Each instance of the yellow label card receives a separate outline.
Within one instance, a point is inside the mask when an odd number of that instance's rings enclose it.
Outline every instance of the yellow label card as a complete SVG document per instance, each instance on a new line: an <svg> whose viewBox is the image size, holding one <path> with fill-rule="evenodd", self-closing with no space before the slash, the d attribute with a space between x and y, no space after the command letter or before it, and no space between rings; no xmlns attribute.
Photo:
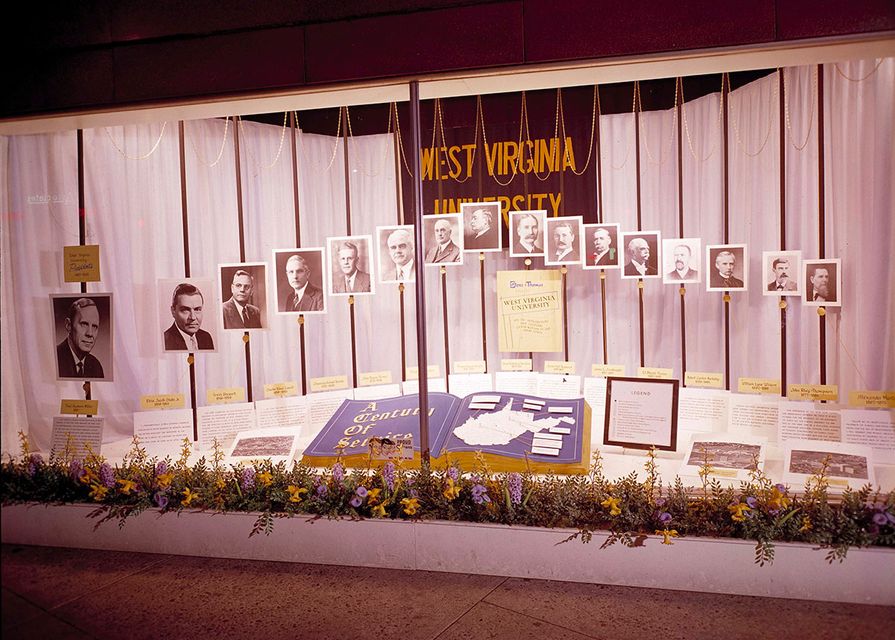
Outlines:
<svg viewBox="0 0 895 640"><path fill-rule="evenodd" d="M311 378L310 383L310 392L318 392L344 389L348 388L348 384L347 375L339 375L333 376L315 378Z"/></svg>
<svg viewBox="0 0 895 640"><path fill-rule="evenodd" d="M100 282L100 266L99 245L76 245L74 246L65 246L63 250L64 260L64 282Z"/></svg>
<svg viewBox="0 0 895 640"><path fill-rule="evenodd" d="M532 359L501 359L501 370L507 372L531 372L533 367Z"/></svg>
<svg viewBox="0 0 895 640"><path fill-rule="evenodd" d="M245 402L245 389L242 387L236 387L232 388L216 388L208 389L206 393L207 404L211 405L218 404L224 404L241 402Z"/></svg>
<svg viewBox="0 0 895 640"><path fill-rule="evenodd" d="M94 400L62 399L61 404L60 413L66 415L97 415L99 400Z"/></svg>
<svg viewBox="0 0 895 640"><path fill-rule="evenodd" d="M359 386L363 387L380 385L392 383L392 375L390 370L385 370L381 371L360 373L359 378Z"/></svg>
<svg viewBox="0 0 895 640"><path fill-rule="evenodd" d="M691 372L689 371L685 373L685 384L689 387L698 387L719 389L723 388L723 374L719 372Z"/></svg>
<svg viewBox="0 0 895 640"><path fill-rule="evenodd" d="M566 361L553 361L547 360L544 364L544 373L557 374L564 374L571 375L575 374L575 363Z"/></svg>
<svg viewBox="0 0 895 640"><path fill-rule="evenodd" d="M293 381L284 381L286 382L273 383L264 385L264 395L265 399L282 398L292 396L296 396L299 394L297 382Z"/></svg>
<svg viewBox="0 0 895 640"><path fill-rule="evenodd" d="M651 379L673 379L673 369L669 368L647 367L638 367L638 372L637 377Z"/></svg>
<svg viewBox="0 0 895 640"><path fill-rule="evenodd" d="M830 401L834 402L838 401L838 385L821 385L799 384L790 384L788 387L787 397L792 400Z"/></svg>
<svg viewBox="0 0 895 640"><path fill-rule="evenodd" d="M601 364L593 364L591 370L591 375L594 377L625 377L625 365Z"/></svg>
<svg viewBox="0 0 895 640"><path fill-rule="evenodd" d="M736 478L738 475L738 471L735 469L726 469L712 468L711 475L720 477L731 478Z"/></svg>
<svg viewBox="0 0 895 640"><path fill-rule="evenodd" d="M140 396L140 405L142 410L146 411L150 410L169 409L180 409L185 407L185 395L181 393L175 394L166 394L146 395Z"/></svg>
<svg viewBox="0 0 895 640"><path fill-rule="evenodd" d="M482 359L477 361L455 361L453 364L453 372L457 374L478 374L485 373L486 369L486 362Z"/></svg>
<svg viewBox="0 0 895 640"><path fill-rule="evenodd" d="M738 382L738 393L747 393L773 395L781 395L781 381L777 379L751 378L740 378Z"/></svg>
<svg viewBox="0 0 895 640"><path fill-rule="evenodd" d="M870 408L895 408L895 390L890 391L857 390L849 393L848 403L850 406Z"/></svg>
<svg viewBox="0 0 895 640"><path fill-rule="evenodd" d="M406 380L415 380L419 379L419 368L416 366L406 367ZM440 367L437 365L427 365L428 378L436 378L440 377Z"/></svg>

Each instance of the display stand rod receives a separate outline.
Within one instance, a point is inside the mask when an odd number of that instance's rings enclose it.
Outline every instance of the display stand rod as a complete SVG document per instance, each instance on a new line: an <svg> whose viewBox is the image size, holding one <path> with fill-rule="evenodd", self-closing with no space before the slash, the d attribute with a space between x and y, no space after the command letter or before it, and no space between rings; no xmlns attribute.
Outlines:
<svg viewBox="0 0 895 640"><path fill-rule="evenodd" d="M778 124L779 134L778 139L780 168L779 174L780 226L780 251L786 251L786 182L785 178L786 164L786 132L784 124L785 120L785 99L784 68L778 68ZM781 359L781 397L787 397L787 342L786 338L787 312L788 303L782 297L779 302L781 337L780 349Z"/></svg>
<svg viewBox="0 0 895 640"><path fill-rule="evenodd" d="M596 188L598 209L597 210L597 223L603 223L603 210L601 131L600 121L601 117L601 112L599 94L599 86L595 85L594 89L597 106L597 111L595 121L596 167ZM599 277L600 281L602 319L602 342L603 364L608 364L607 314L606 287L606 270L601 268Z"/></svg>
<svg viewBox="0 0 895 640"><path fill-rule="evenodd" d="M350 315L351 356L352 358L352 375L353 387L357 388L357 361L356 338L355 300L354 295L349 295L348 300Z"/></svg>
<svg viewBox="0 0 895 640"><path fill-rule="evenodd" d="M568 268L566 266L561 267L562 281L563 311L563 329L564 351L564 360L568 363L569 357L569 339L568 316L567 274Z"/></svg>
<svg viewBox="0 0 895 640"><path fill-rule="evenodd" d="M685 237L684 226L683 188L682 117L682 84L682 80L679 76L675 81L677 98L675 103L676 117L678 192L678 215L679 237ZM687 366L686 361L686 322L685 301L686 287L682 284L679 289L680 297L681 348L681 385L685 387Z"/></svg>
<svg viewBox="0 0 895 640"><path fill-rule="evenodd" d="M607 315L606 300L606 276L605 269L601 269L599 278L600 280L601 300L602 314L602 340L603 364L608 364L608 351L607 328L607 324L606 319Z"/></svg>
<svg viewBox="0 0 895 640"><path fill-rule="evenodd" d="M449 393L450 391L449 380L449 376L451 365L450 359L449 338L448 305L446 278L447 267L441 266L439 270L440 272L440 283L442 298L443 336L445 367L445 372L446 386ZM428 377L426 372L421 371L420 376L426 375Z"/></svg>
<svg viewBox="0 0 895 640"><path fill-rule="evenodd" d="M640 98L639 81L634 82L634 100L635 110L634 114L635 132L635 161L636 183L636 204L637 230L642 231L642 219L640 149ZM644 309L644 300L643 295L644 283L643 279L639 278L637 284L638 291L640 366L645 367Z"/></svg>
<svg viewBox="0 0 895 640"><path fill-rule="evenodd" d="M406 360L407 356L406 349L405 307L405 301L404 297L405 293L405 286L403 282L398 285L399 297L400 331L401 341L401 378L402 382L406 381Z"/></svg>
<svg viewBox="0 0 895 640"><path fill-rule="evenodd" d="M423 240L422 235L422 217L423 213L420 150L421 139L420 118L419 81L414 80L410 82L411 130L411 159L413 170L413 203L415 246L416 308L417 354L418 370L422 373L419 377L420 433L420 446L421 458L424 463L429 463L428 402L428 377L427 338L424 265L422 259Z"/></svg>
<svg viewBox="0 0 895 640"><path fill-rule="evenodd" d="M307 377L305 351L306 353L305 344L305 318L303 314L298 315L299 333L299 339L301 354L301 381L302 395L307 395Z"/></svg>
<svg viewBox="0 0 895 640"><path fill-rule="evenodd" d="M239 126L240 122L238 116L234 116L234 147L237 200L240 262L245 262L244 218L242 189ZM247 396L247 401L252 403L253 397L252 369L251 362L250 333L245 331L243 337L245 356Z"/></svg>
<svg viewBox="0 0 895 640"><path fill-rule="evenodd" d="M639 325L640 329L639 334L640 360L640 366L645 367L645 349L644 326L644 313L643 292L644 284L642 279L639 279L637 285L638 289L639 311Z"/></svg>
<svg viewBox="0 0 895 640"><path fill-rule="evenodd" d="M532 262L532 258L525 258L524 261L524 268L526 271L530 270ZM529 360L533 360L533 352L528 352Z"/></svg>
<svg viewBox="0 0 895 640"><path fill-rule="evenodd" d="M479 255L480 275L480 299L481 315L482 337L482 359L485 363L485 372L488 372L487 363L487 343L486 320L485 295L485 253L481 251Z"/></svg>
<svg viewBox="0 0 895 640"><path fill-rule="evenodd" d="M722 159L722 183L723 201L722 205L723 219L723 244L729 244L729 111L728 107L730 86L728 81L726 85L724 81L726 76L722 74L721 108L722 114L722 144L723 148ZM724 323L724 370L725 390L730 391L730 293L726 290L723 295ZM681 79L681 88L683 93L683 79ZM710 270L714 265L706 265ZM747 269L748 265L744 264L743 269Z"/></svg>
<svg viewBox="0 0 895 640"><path fill-rule="evenodd" d="M297 151L297 119L295 111L290 111L290 117L292 168L292 178L294 213L295 237L295 247L301 247L300 199L299 194L298 156ZM302 395L307 395L305 338L304 315L300 313L297 320L299 327L300 361Z"/></svg>
<svg viewBox="0 0 895 640"><path fill-rule="evenodd" d="M344 150L343 157L343 162L345 181L346 222L346 235L350 236L352 232L351 219L350 186L349 142L348 119L348 106L340 108L340 115L342 119L341 126L342 130Z"/></svg>
<svg viewBox="0 0 895 640"><path fill-rule="evenodd" d="M819 209L818 232L818 258L825 259L825 173L824 156L825 150L824 125L824 71L823 64L817 64L817 99L818 121L818 201ZM819 327L820 384L825 385L827 380L826 361L826 329L825 322L826 311L825 307L818 307ZM804 286L808 286L807 281Z"/></svg>
<svg viewBox="0 0 895 640"><path fill-rule="evenodd" d="M187 191L187 181L185 155L185 126L183 121L179 121L178 125L179 137L179 150L182 226L184 265L184 273L186 278L191 277L191 266L189 246L188 204ZM194 442L198 442L195 360L194 354L190 353L187 358L190 383L190 397L192 413L193 438Z"/></svg>
<svg viewBox="0 0 895 640"><path fill-rule="evenodd" d="M84 168L83 129L77 129L77 163L78 185L78 212L79 244L82 246L86 244L86 208ZM91 400L91 385L90 381L84 381L82 386L86 400ZM83 281L80 285L80 291L83 295L87 293L87 283Z"/></svg>
<svg viewBox="0 0 895 640"><path fill-rule="evenodd" d="M405 224L402 181L401 152L401 143L399 132L397 102L392 102L391 107L394 111L395 129L393 137L395 152L396 198L397 207L396 211L397 219L397 224L401 225ZM399 303L399 316L401 351L401 378L402 382L406 381L406 341L404 283L398 283Z"/></svg>

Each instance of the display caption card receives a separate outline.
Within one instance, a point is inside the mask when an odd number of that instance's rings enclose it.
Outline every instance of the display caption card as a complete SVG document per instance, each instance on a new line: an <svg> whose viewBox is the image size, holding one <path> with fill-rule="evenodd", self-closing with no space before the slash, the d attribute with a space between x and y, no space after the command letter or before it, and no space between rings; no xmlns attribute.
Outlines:
<svg viewBox="0 0 895 640"><path fill-rule="evenodd" d="M281 398L271 398L263 400L255 401L256 427L260 430L290 428L296 429L300 432L307 427L307 397L299 396L288 396Z"/></svg>
<svg viewBox="0 0 895 640"><path fill-rule="evenodd" d="M591 368L591 376L604 378L609 377L625 377L625 366L616 364L593 364Z"/></svg>
<svg viewBox="0 0 895 640"><path fill-rule="evenodd" d="M208 405L228 404L245 402L245 389L242 387L233 387L231 388L211 388L206 391L206 399Z"/></svg>
<svg viewBox="0 0 895 640"><path fill-rule="evenodd" d="M868 446L874 450L875 456L875 462L882 464L895 464L895 411L890 410L858 409L846 409L841 411L842 420L843 438L845 443Z"/></svg>
<svg viewBox="0 0 895 640"><path fill-rule="evenodd" d="M384 371L368 372L359 373L358 384L359 387L368 387L373 386L388 385L392 384L392 374L390 370L382 370Z"/></svg>
<svg viewBox="0 0 895 640"><path fill-rule="evenodd" d="M226 450L238 432L256 428L256 417L254 403L237 403L233 404L211 405L197 408L197 426L200 450L208 451L212 449L214 438Z"/></svg>
<svg viewBox="0 0 895 640"><path fill-rule="evenodd" d="M501 359L501 371L508 372L531 372L533 368L533 364L532 359L528 358L529 359Z"/></svg>
<svg viewBox="0 0 895 640"><path fill-rule="evenodd" d="M797 483L802 484L825 468L826 480L831 488L844 489L848 487L856 490L868 483L874 485L876 481L873 466L873 452L869 447L863 446L812 440L792 440L786 443L784 455L784 468L783 481L787 483Z"/></svg>
<svg viewBox="0 0 895 640"><path fill-rule="evenodd" d="M778 434L780 411L780 402L779 398L766 397L743 394L730 394L729 401L728 429L731 433L748 434L761 437L768 441L776 441Z"/></svg>
<svg viewBox="0 0 895 640"><path fill-rule="evenodd" d="M536 395L541 397L555 399L575 399L581 397L581 377L576 375L567 375L542 373L544 374L537 374L537 384Z"/></svg>
<svg viewBox="0 0 895 640"><path fill-rule="evenodd" d="M462 397L478 392L488 392L493 391L493 382L491 374L485 373L472 373L468 374L451 374L448 379L450 393L457 396Z"/></svg>
<svg viewBox="0 0 895 640"><path fill-rule="evenodd" d="M298 386L296 381L286 381L277 383L265 384L264 387L264 395L265 399L280 398L299 395Z"/></svg>
<svg viewBox="0 0 895 640"><path fill-rule="evenodd" d="M537 395L538 383L538 378L539 374L529 371L502 371L495 374L495 381L494 390L509 393L516 393L526 395Z"/></svg>
<svg viewBox="0 0 895 640"><path fill-rule="evenodd" d="M783 443L792 440L807 440L841 442L841 418L839 410L826 408L820 405L804 402L789 402L780 402L779 417L779 442Z"/></svg>
<svg viewBox="0 0 895 640"><path fill-rule="evenodd" d="M562 350L563 305L562 298L562 275L558 269L541 270L498 271L496 286L499 351L504 352L522 352L555 353Z"/></svg>
<svg viewBox="0 0 895 640"><path fill-rule="evenodd" d="M99 454L101 450L104 421L103 417L85 417L55 416L53 422L51 440L51 451L61 454L69 443L74 454L78 457L85 457L88 453L85 445L89 445L94 454Z"/></svg>
<svg viewBox="0 0 895 640"><path fill-rule="evenodd" d="M453 364L453 374L485 374L486 370L486 362L483 360L478 360L476 361L455 361Z"/></svg>
<svg viewBox="0 0 895 640"><path fill-rule="evenodd" d="M390 383L371 386L358 387L354 391L354 400L376 400L401 396L401 385L397 383Z"/></svg>
<svg viewBox="0 0 895 640"><path fill-rule="evenodd" d="M648 381L638 378L612 378L607 381L605 424L602 442L607 445L644 449L655 448L668 451L675 451L677 447L677 424L678 380L654 380Z"/></svg>
<svg viewBox="0 0 895 640"><path fill-rule="evenodd" d="M185 437L193 441L193 417L191 409L180 408L167 410L151 410L133 413L134 435L139 438L140 445L146 449L148 455L163 457L169 454L176 455Z"/></svg>
<svg viewBox="0 0 895 640"><path fill-rule="evenodd" d="M447 393L447 380L443 377L437 377L433 378L429 378L427 388L429 392L436 392ZM419 393L419 382L417 378L403 382L402 387L402 391L403 395L415 395Z"/></svg>
<svg viewBox="0 0 895 640"><path fill-rule="evenodd" d="M76 245L63 247L64 269L64 282L101 282L99 245Z"/></svg>
<svg viewBox="0 0 895 640"><path fill-rule="evenodd" d="M724 385L723 382L723 374L719 372L695 372L687 371L685 374L685 383L686 387L695 387L715 389L722 389Z"/></svg>
<svg viewBox="0 0 895 640"><path fill-rule="evenodd" d="M142 411L163 410L181 409L185 407L185 395L181 393L174 393L172 394L164 394L146 395L140 396L140 406Z"/></svg>
<svg viewBox="0 0 895 640"><path fill-rule="evenodd" d="M606 393L607 381L605 377L585 377L583 381L583 396L591 410L591 448L595 449L602 441L603 429L605 421L605 415Z"/></svg>
<svg viewBox="0 0 895 640"><path fill-rule="evenodd" d="M338 390L347 389L348 385L347 375L337 375L335 376L319 377L310 379L309 390L313 393Z"/></svg>
<svg viewBox="0 0 895 640"><path fill-rule="evenodd" d="M849 405L855 407L890 409L895 409L895 391L885 391L857 390L849 392Z"/></svg>
<svg viewBox="0 0 895 640"><path fill-rule="evenodd" d="M781 395L781 381L778 379L754 378L740 378L738 381L738 393L746 393L768 395Z"/></svg>
<svg viewBox="0 0 895 640"><path fill-rule="evenodd" d="M722 432L728 430L728 420L730 393L726 391L688 387L679 389L678 420L678 427L680 431L693 432Z"/></svg>
<svg viewBox="0 0 895 640"><path fill-rule="evenodd" d="M649 367L638 367L638 372L637 377L640 378L650 379L669 380L673 378L673 369L669 368Z"/></svg>
<svg viewBox="0 0 895 640"><path fill-rule="evenodd" d="M405 376L407 381L419 379L419 367L416 366L406 367ZM433 364L431 365L427 365L427 378L436 378L440 377L440 366Z"/></svg>
<svg viewBox="0 0 895 640"><path fill-rule="evenodd" d="M301 434L304 435L316 436L319 431L329 420L346 399L353 399L354 395L354 391L350 389L340 389L336 390L320 392L311 394L306 396L308 404L308 431Z"/></svg>
<svg viewBox="0 0 895 640"><path fill-rule="evenodd" d="M838 385L788 384L787 397L791 400L804 400L816 402L823 401L838 402Z"/></svg>
<svg viewBox="0 0 895 640"><path fill-rule="evenodd" d="M61 400L60 413L64 415L75 415L94 416L98 414L99 400L67 399Z"/></svg>

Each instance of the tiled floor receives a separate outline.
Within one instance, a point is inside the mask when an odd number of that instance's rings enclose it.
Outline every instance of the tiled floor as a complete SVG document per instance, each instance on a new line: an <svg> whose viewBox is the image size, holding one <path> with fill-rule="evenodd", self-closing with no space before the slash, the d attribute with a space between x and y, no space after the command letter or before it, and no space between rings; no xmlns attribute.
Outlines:
<svg viewBox="0 0 895 640"><path fill-rule="evenodd" d="M470 575L64 549L13 545L2 545L2 638L102 638L120 635L127 638L262 638L415 639L506 638L514 640L560 638L663 639L886 638L895 627L895 608L707 594Z"/></svg>

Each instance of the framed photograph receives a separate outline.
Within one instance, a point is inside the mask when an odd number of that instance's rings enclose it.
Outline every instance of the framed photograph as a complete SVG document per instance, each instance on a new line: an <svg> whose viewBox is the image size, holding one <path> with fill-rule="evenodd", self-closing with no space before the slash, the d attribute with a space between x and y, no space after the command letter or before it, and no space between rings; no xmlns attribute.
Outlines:
<svg viewBox="0 0 895 640"><path fill-rule="evenodd" d="M461 214L456 212L451 214L443 214L427 215L423 217L423 238L425 253L424 261L426 265L451 266L461 265L463 261L463 240Z"/></svg>
<svg viewBox="0 0 895 640"><path fill-rule="evenodd" d="M841 294L841 259L821 259L819 260L805 260L803 279L805 283L805 295L802 302L807 306L842 307Z"/></svg>
<svg viewBox="0 0 895 640"><path fill-rule="evenodd" d="M414 282L415 278L416 255L414 229L413 225L399 225L397 226L381 226L376 228L378 260L378 267L379 282L384 283Z"/></svg>
<svg viewBox="0 0 895 640"><path fill-rule="evenodd" d="M647 449L654 447L661 450L677 451L678 390L679 382L675 379L658 379L607 377L603 444L628 448Z"/></svg>
<svg viewBox="0 0 895 640"><path fill-rule="evenodd" d="M246 463L250 465L252 461L269 459L275 465L281 462L288 464L295 453L299 430L297 427L279 428L257 429L238 432L229 450L228 462L232 464Z"/></svg>
<svg viewBox="0 0 895 640"><path fill-rule="evenodd" d="M216 312L218 308L215 285L213 278L167 278L157 280L157 290L159 330L163 352L187 352L191 353L212 352L217 351L217 331Z"/></svg>
<svg viewBox="0 0 895 640"><path fill-rule="evenodd" d="M621 277L627 279L640 279L661 278L658 265L661 264L660 255L661 239L659 231L636 231L634 232L623 232L620 236L620 243L624 250L624 267Z"/></svg>
<svg viewBox="0 0 895 640"><path fill-rule="evenodd" d="M544 255L544 230L546 226L546 210L529 210L527 211L513 211L509 212L510 232L510 257L532 257Z"/></svg>
<svg viewBox="0 0 895 640"><path fill-rule="evenodd" d="M767 442L765 438L722 432L724 433L694 433L686 452L681 469L681 475L698 476L703 464L709 464L713 471L711 475L731 479L744 480L748 478L749 471L763 468Z"/></svg>
<svg viewBox="0 0 895 640"><path fill-rule="evenodd" d="M56 349L56 380L97 381L113 381L113 344L112 293L85 293L81 294L51 294L50 298Z"/></svg>
<svg viewBox="0 0 895 640"><path fill-rule="evenodd" d="M872 449L866 446L847 444L837 442L808 440L793 440L785 443L784 456L784 472L783 481L804 484L812 475L816 475L826 464L826 476L831 486L843 488L847 486L857 490L866 484L876 484L873 467Z"/></svg>
<svg viewBox="0 0 895 640"><path fill-rule="evenodd" d="M663 267L663 282L667 284L674 284L697 283L701 282L700 264L702 255L701 250L702 243L700 238L684 238L680 239L663 239L662 243Z"/></svg>
<svg viewBox="0 0 895 640"><path fill-rule="evenodd" d="M465 252L496 252L502 250L502 229L501 206L499 202L461 203L464 237L463 244Z"/></svg>
<svg viewBox="0 0 895 640"><path fill-rule="evenodd" d="M706 271L709 275L706 281L706 290L723 292L734 291L746 291L748 287L748 275L747 246L743 244L706 245Z"/></svg>
<svg viewBox="0 0 895 640"><path fill-rule="evenodd" d="M282 249L273 250L273 257L276 309L277 314L299 314L306 315L326 313L326 269L324 269L324 249L320 247L310 247L306 248Z"/></svg>
<svg viewBox="0 0 895 640"><path fill-rule="evenodd" d="M373 264L372 255L372 238L369 234L360 236L327 237L328 261L331 275L329 293L335 296L348 296L371 295L375 293L375 288L372 269Z"/></svg>
<svg viewBox="0 0 895 640"><path fill-rule="evenodd" d="M261 262L224 264L219 265L219 285L221 293L221 299L226 301L221 305L221 316L224 329L242 331L264 329L268 327L266 298L267 292L266 263Z"/></svg>
<svg viewBox="0 0 895 640"><path fill-rule="evenodd" d="M580 264L583 250L583 216L564 216L547 219L547 226L545 260L545 264L549 266Z"/></svg>
<svg viewBox="0 0 895 640"><path fill-rule="evenodd" d="M767 296L801 296L801 251L764 251L762 261L763 274L764 280L763 294Z"/></svg>
<svg viewBox="0 0 895 640"><path fill-rule="evenodd" d="M604 223L602 224L585 224L583 234L584 269L618 269L621 265L621 254L618 243L619 231L619 223Z"/></svg>

